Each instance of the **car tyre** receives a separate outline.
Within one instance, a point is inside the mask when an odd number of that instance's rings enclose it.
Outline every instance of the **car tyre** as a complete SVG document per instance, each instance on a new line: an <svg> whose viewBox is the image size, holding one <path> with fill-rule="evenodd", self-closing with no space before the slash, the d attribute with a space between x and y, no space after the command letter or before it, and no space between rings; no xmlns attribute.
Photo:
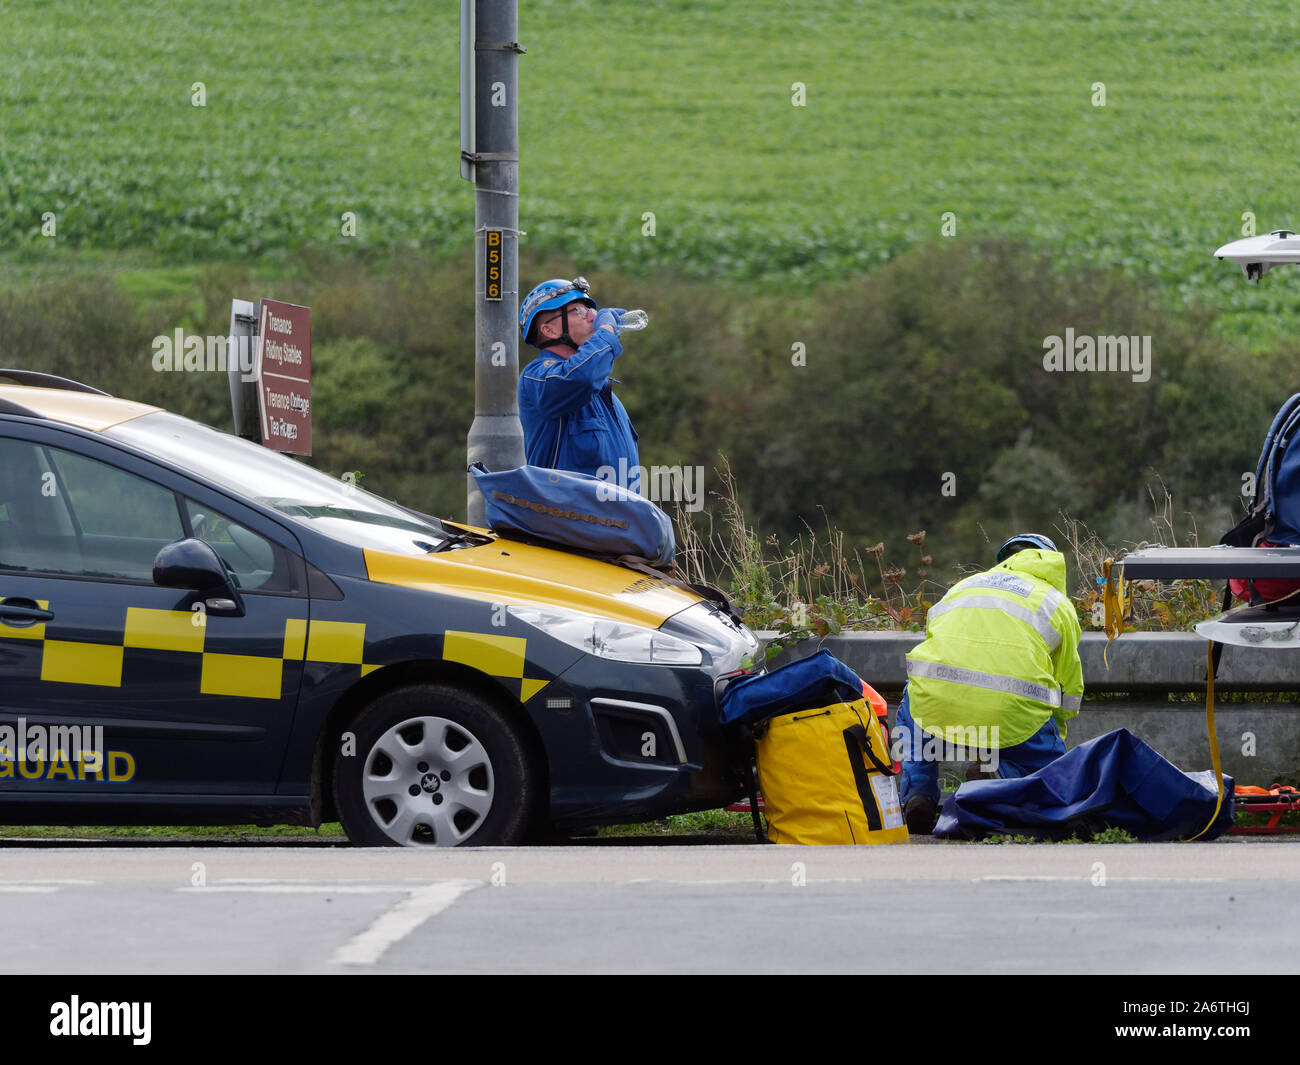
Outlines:
<svg viewBox="0 0 1300 1065"><path fill-rule="evenodd" d="M355 737L349 755L342 735L334 770L334 794L342 825L351 843L368 846L503 846L519 844L527 837L540 804L540 779L520 730L498 706L477 693L441 683L420 683L396 689L374 699L344 729Z"/></svg>

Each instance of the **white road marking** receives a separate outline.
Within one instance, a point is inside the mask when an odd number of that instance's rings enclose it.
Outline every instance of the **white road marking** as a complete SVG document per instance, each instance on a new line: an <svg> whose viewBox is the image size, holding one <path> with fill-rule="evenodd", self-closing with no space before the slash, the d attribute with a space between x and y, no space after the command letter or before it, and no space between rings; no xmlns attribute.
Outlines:
<svg viewBox="0 0 1300 1065"><path fill-rule="evenodd" d="M290 882L274 878L217 878L213 883L228 884L269 884Z"/></svg>
<svg viewBox="0 0 1300 1065"><path fill-rule="evenodd" d="M34 879L15 881L0 881L0 893L29 894L48 894L57 892L63 886L94 886L97 882L91 880L69 879Z"/></svg>
<svg viewBox="0 0 1300 1065"><path fill-rule="evenodd" d="M427 920L447 909L464 893L482 885L482 881L456 880L437 882L412 890L407 898L382 915L367 929L339 948L330 959L332 965L373 965L392 945L412 932Z"/></svg>
<svg viewBox="0 0 1300 1065"><path fill-rule="evenodd" d="M405 894L412 890L411 885L294 883L279 882L263 883L219 883L206 886L184 886L173 889L180 893L210 894L217 893L294 894Z"/></svg>
<svg viewBox="0 0 1300 1065"><path fill-rule="evenodd" d="M83 879L26 879L28 880L0 881L0 885L7 884L38 885L79 886L94 886L99 882Z"/></svg>
<svg viewBox="0 0 1300 1065"><path fill-rule="evenodd" d="M972 878L973 883L988 882L1091 882L1092 877L1087 874L1073 876L1033 875L992 875ZM1224 883L1226 878L1210 877L1129 877L1107 876L1106 883L1127 882L1192 883Z"/></svg>
<svg viewBox="0 0 1300 1065"><path fill-rule="evenodd" d="M215 878L210 883L216 885L321 885L321 881L312 879L260 878L231 878ZM399 884L391 890L408 891L428 883L427 878L409 877L401 881L392 883ZM373 879L362 877L345 878L329 882L349 885L374 886Z"/></svg>

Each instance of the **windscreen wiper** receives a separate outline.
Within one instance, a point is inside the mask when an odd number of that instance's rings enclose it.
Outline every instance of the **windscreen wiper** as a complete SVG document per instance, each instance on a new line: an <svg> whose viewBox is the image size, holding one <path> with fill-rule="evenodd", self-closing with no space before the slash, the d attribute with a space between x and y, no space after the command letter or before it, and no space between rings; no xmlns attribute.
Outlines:
<svg viewBox="0 0 1300 1065"><path fill-rule="evenodd" d="M459 547L476 546L481 538L461 533L447 532L444 539L440 540L437 544L432 544L427 541L418 540L412 541L430 554L439 553Z"/></svg>

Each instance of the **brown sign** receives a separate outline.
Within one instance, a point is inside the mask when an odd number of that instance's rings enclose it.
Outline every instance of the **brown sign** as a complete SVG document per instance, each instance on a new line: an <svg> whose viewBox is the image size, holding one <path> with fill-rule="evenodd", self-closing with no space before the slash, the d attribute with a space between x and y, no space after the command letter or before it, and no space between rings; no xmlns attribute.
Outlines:
<svg viewBox="0 0 1300 1065"><path fill-rule="evenodd" d="M262 300L260 304L258 337L257 388L262 444L274 450L305 455L311 455L311 325L309 308L270 300Z"/></svg>

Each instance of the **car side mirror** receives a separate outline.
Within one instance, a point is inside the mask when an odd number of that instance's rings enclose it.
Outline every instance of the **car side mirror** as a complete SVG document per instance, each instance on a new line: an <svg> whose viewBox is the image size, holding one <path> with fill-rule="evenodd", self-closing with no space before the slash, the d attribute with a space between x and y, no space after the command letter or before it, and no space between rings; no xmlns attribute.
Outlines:
<svg viewBox="0 0 1300 1065"><path fill-rule="evenodd" d="M206 611L228 616L244 616L243 600L234 586L224 565L211 546L198 538L188 538L167 544L156 555L153 568L153 582L160 587L197 591L203 597Z"/></svg>

